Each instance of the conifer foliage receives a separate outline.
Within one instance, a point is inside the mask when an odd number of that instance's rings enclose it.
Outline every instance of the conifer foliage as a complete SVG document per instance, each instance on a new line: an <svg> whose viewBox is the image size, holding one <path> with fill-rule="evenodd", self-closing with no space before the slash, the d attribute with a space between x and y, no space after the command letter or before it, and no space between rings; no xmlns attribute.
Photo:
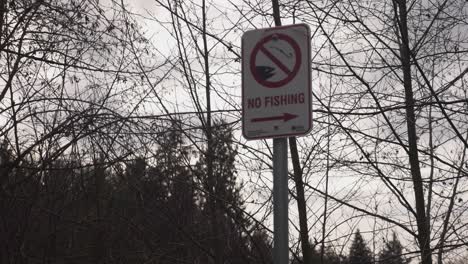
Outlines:
<svg viewBox="0 0 468 264"><path fill-rule="evenodd" d="M351 246L349 256L349 264L372 264L373 262L372 254L358 229L356 233L355 234L354 239Z"/></svg>
<svg viewBox="0 0 468 264"><path fill-rule="evenodd" d="M46 263L156 263L160 264L195 263L214 263L213 250L216 241L222 241L222 258L228 263L271 263L271 242L267 232L252 223L245 213L234 163L237 151L232 142L232 132L227 123L214 124L213 171L217 181L206 181L206 160L188 141L185 133L175 120L162 130L151 155L130 157L126 160L112 163L105 159L105 155L96 154L97 158L89 163L80 163L74 160L57 160L38 173L33 168L39 167L34 160L24 169L13 170L9 176L27 180L30 185L23 184L20 189L6 188L8 182L0 186L9 192L0 192L0 210L4 228L0 228L0 237L5 237L9 243L0 244L0 263L27 263L35 259L44 258ZM212 198L210 194L215 195L217 217L219 226L217 235L210 232L211 220L207 212ZM6 143L0 146L0 172L15 157ZM20 217L29 213L28 219ZM207 188L213 188L215 192L209 192ZM16 221L23 218L29 222ZM220 238L213 240L213 234Z"/></svg>
<svg viewBox="0 0 468 264"><path fill-rule="evenodd" d="M392 264L407 264L408 262L404 257L402 253L403 253L403 248L400 242L397 237L396 233L394 232L392 236L392 240L386 241L386 242L383 249L382 250L379 255L379 263Z"/></svg>

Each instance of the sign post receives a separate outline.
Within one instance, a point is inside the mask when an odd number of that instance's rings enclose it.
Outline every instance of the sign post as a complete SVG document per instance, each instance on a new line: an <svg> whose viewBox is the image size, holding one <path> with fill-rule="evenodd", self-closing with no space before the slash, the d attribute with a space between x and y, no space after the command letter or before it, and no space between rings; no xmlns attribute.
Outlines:
<svg viewBox="0 0 468 264"><path fill-rule="evenodd" d="M273 141L273 198L274 230L274 236L273 245L274 255L273 253L274 264L289 264L289 249L288 242L289 242L288 231L288 164L287 160L288 155L287 138L275 138Z"/></svg>
<svg viewBox="0 0 468 264"><path fill-rule="evenodd" d="M310 48L310 31L308 26L304 24L254 30L246 32L242 39L242 124L244 137L248 139L258 139L273 138L273 197L274 219L274 264L285 264L289 263L288 230L288 157L287 137L307 134L311 129L311 103Z"/></svg>

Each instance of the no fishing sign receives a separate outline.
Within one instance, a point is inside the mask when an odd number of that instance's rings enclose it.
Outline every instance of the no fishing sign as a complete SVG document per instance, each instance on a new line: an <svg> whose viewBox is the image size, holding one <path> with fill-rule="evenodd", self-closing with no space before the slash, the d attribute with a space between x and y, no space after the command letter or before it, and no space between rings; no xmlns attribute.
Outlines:
<svg viewBox="0 0 468 264"><path fill-rule="evenodd" d="M242 38L242 112L243 134L246 139L258 139L306 135L311 129L311 103L310 48L310 28L304 24L293 25L247 31Z"/></svg>

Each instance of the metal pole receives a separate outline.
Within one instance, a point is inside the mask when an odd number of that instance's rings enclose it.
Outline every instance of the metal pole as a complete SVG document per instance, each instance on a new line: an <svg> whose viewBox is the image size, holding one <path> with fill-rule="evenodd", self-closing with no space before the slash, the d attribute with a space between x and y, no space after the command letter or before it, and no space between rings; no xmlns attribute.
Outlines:
<svg viewBox="0 0 468 264"><path fill-rule="evenodd" d="M288 231L288 164L287 159L288 155L287 138L280 138L276 139L273 139L273 205L274 213L274 264L287 264L289 260Z"/></svg>
<svg viewBox="0 0 468 264"><path fill-rule="evenodd" d="M273 260L274 264L288 264L289 260L288 229L288 149L287 138L278 138L273 140L273 198L274 220L274 258ZM272 0L273 14L275 22L275 26L281 26L281 20L279 10L279 5L278 0Z"/></svg>

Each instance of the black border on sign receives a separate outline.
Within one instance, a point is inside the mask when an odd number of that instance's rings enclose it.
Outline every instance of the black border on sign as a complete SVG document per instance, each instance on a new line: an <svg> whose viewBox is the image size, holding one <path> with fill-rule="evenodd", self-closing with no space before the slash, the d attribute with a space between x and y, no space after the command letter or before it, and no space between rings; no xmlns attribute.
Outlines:
<svg viewBox="0 0 468 264"><path fill-rule="evenodd" d="M268 88L279 88L285 85L294 79L298 72L300 68L301 64L301 52L299 46L294 39L287 35L280 33L272 33L259 41L255 46L251 53L250 58L250 70L255 80L260 84ZM275 38L286 41L294 50L295 62L293 69L288 73L286 73L287 77L281 80L274 82L263 80L258 75L255 68L256 58L259 52L263 51L266 43L271 41L275 39ZM277 64L274 59L279 60L275 58L271 58L266 53L265 55L275 64Z"/></svg>
<svg viewBox="0 0 468 264"><path fill-rule="evenodd" d="M242 80L242 96L241 94L242 102L242 133L244 137L248 140L253 140L275 138L281 138L293 136L302 136L308 134L312 129L312 96L311 71L311 66L310 57L311 53L310 38L310 27L306 24L296 24L292 25L262 29L258 29L249 31L247 32L258 31L262 31L266 32L278 30L282 30L294 27L305 27L309 41L307 41L307 48L309 56L306 67L308 68L307 75L308 82L307 97L309 109L309 120L308 128L306 131L295 133L288 133L276 135L267 135L257 136L251 137L246 135L245 126L245 116L244 103L246 103L245 97L245 91L246 87L245 82L245 72L244 63L243 59L241 64ZM248 55L244 49L245 33L242 37L241 50L241 59L246 58Z"/></svg>

